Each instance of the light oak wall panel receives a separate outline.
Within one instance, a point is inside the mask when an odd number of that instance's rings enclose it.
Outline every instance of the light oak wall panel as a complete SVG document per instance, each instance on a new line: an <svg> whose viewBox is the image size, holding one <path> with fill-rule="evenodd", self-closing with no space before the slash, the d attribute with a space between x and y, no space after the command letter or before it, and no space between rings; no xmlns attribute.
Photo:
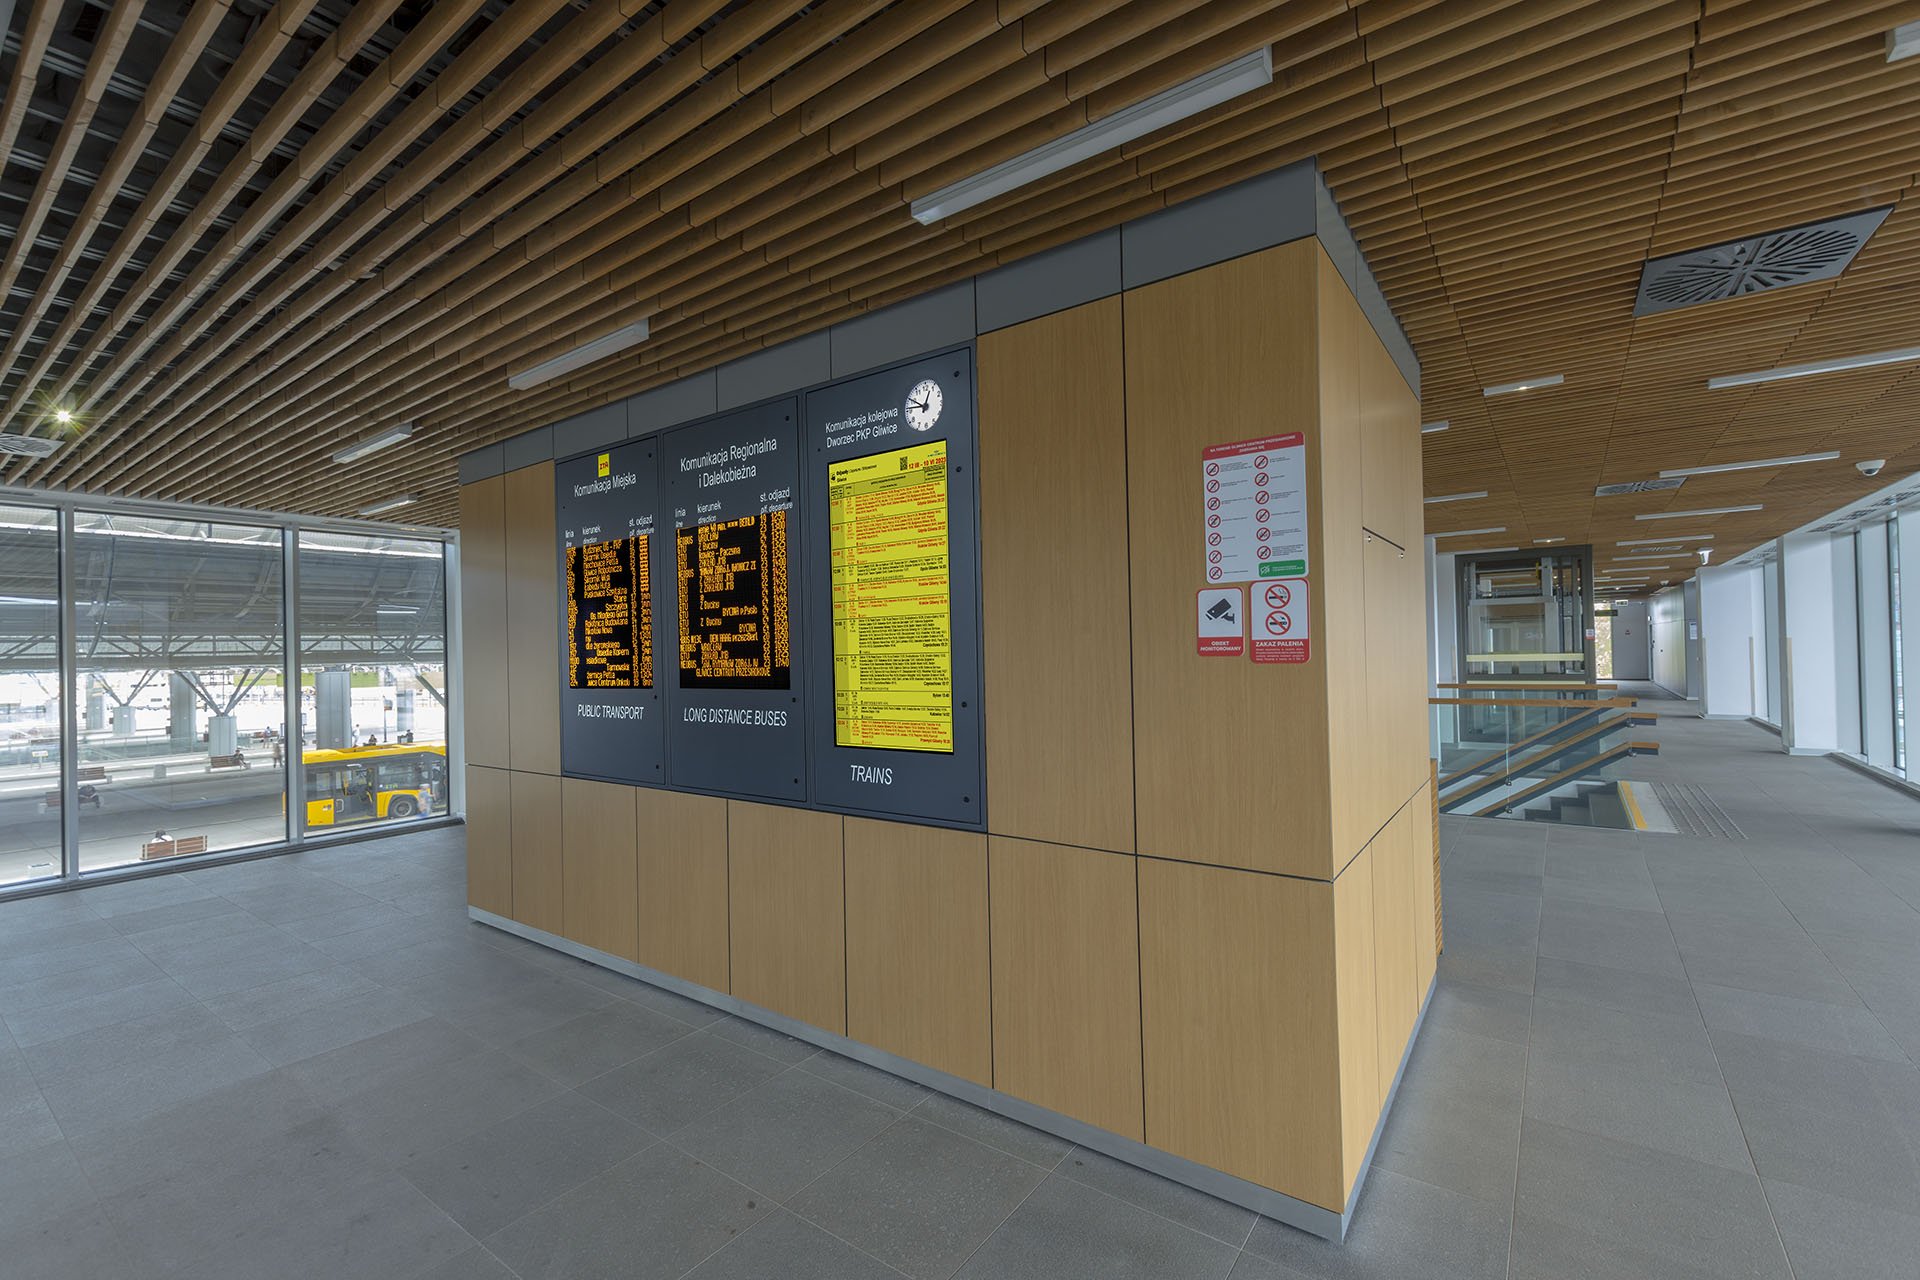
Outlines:
<svg viewBox="0 0 1920 1280"><path fill-rule="evenodd" d="M1128 856L994 836L989 842L993 973L994 1088L1121 1135L1144 1141L1138 922L1135 859Z"/></svg>
<svg viewBox="0 0 1920 1280"><path fill-rule="evenodd" d="M1326 681L1329 818L1334 866L1344 866L1365 844L1390 812L1377 769L1375 741L1368 718L1368 681L1362 513L1361 346L1373 339L1371 328L1332 262L1322 250L1317 256L1319 335L1318 360L1320 422L1319 449L1310 453L1310 471L1317 479L1320 496L1310 591L1315 643L1320 652Z"/></svg>
<svg viewBox="0 0 1920 1280"><path fill-rule="evenodd" d="M845 890L842 821L839 815L729 800L730 955L734 996L838 1034L846 1034Z"/></svg>
<svg viewBox="0 0 1920 1280"><path fill-rule="evenodd" d="M630 960L638 960L636 896L638 890L635 787L565 777L562 781L563 869L562 873L563 935L576 942Z"/></svg>
<svg viewBox="0 0 1920 1280"><path fill-rule="evenodd" d="M846 1034L854 1039L986 1086L992 1083L991 973L989 959L987 838L982 834L848 817L844 825L846 881Z"/></svg>
<svg viewBox="0 0 1920 1280"><path fill-rule="evenodd" d="M509 774L512 846L513 919L534 928L565 935L563 888L564 865L561 779L551 775L516 772Z"/></svg>
<svg viewBox="0 0 1920 1280"><path fill-rule="evenodd" d="M1381 1050L1379 1041L1372 847L1353 858L1333 886L1338 1046L1344 1189L1349 1194L1360 1173L1385 1100L1378 1067Z"/></svg>
<svg viewBox="0 0 1920 1280"><path fill-rule="evenodd" d="M509 472L504 478L505 524L506 614L498 623L506 628L511 767L519 771L558 774L560 766L559 737L558 566L555 538L555 501L552 463L542 463Z"/></svg>
<svg viewBox="0 0 1920 1280"><path fill-rule="evenodd" d="M1432 794L1430 781L1409 801L1406 812L1410 846L1411 872L1414 887L1413 928L1416 1000L1424 1000L1434 980L1438 955L1438 919L1435 830L1432 821Z"/></svg>
<svg viewBox="0 0 1920 1280"><path fill-rule="evenodd" d="M504 477L495 476L461 487L461 533L459 550L463 660L463 735L468 763L504 769L510 762L510 730L507 692L506 593Z"/></svg>
<svg viewBox="0 0 1920 1280"><path fill-rule="evenodd" d="M469 905L512 919L512 838L509 776L505 771L469 765L466 771L466 844Z"/></svg>
<svg viewBox="0 0 1920 1280"><path fill-rule="evenodd" d="M729 943L728 802L722 798L637 787L635 793L638 850L637 895L637 960L644 965L724 993L731 990Z"/></svg>
<svg viewBox="0 0 1920 1280"><path fill-rule="evenodd" d="M1320 452L1315 290L1320 249L1310 238L1131 291L1125 299L1138 852L1331 880L1335 867L1331 846L1325 654L1329 642L1317 636L1310 662L1284 665L1197 656L1195 649L1195 592L1206 584L1199 458L1206 445L1292 430L1304 432L1310 459ZM1309 523L1319 520L1319 498L1309 492ZM1282 795L1286 805L1262 804L1256 798ZM1325 552L1323 537L1310 550L1315 561Z"/></svg>
<svg viewBox="0 0 1920 1280"><path fill-rule="evenodd" d="M1149 1144L1335 1211L1345 1204L1337 1024L1333 886L1327 883L1142 857L1139 868L1146 1135Z"/></svg>
<svg viewBox="0 0 1920 1280"><path fill-rule="evenodd" d="M1416 919L1416 890L1410 825L1415 813L1410 805L1398 811L1369 847L1372 854L1375 957L1377 1003L1379 1096L1384 1098L1392 1083L1414 1024L1419 1000L1415 988L1415 930L1426 926L1427 921Z"/></svg>
<svg viewBox="0 0 1920 1280"><path fill-rule="evenodd" d="M981 520L989 826L996 833L1118 851L1134 849L1133 748L1128 591L1127 463L1121 301L1116 296L982 336L979 341Z"/></svg>

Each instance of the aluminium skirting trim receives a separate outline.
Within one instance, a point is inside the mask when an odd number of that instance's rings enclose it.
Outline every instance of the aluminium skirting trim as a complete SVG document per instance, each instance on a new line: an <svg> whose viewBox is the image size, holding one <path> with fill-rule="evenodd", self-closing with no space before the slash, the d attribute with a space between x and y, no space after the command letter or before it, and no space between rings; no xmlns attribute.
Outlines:
<svg viewBox="0 0 1920 1280"><path fill-rule="evenodd" d="M1339 1213L1147 1145L1040 1106L749 1003L737 998L470 905L469 918L592 964L716 1008L927 1087L1334 1242L1342 1242L1363 1191L1370 1167L1438 981L1430 983L1344 1213Z"/></svg>

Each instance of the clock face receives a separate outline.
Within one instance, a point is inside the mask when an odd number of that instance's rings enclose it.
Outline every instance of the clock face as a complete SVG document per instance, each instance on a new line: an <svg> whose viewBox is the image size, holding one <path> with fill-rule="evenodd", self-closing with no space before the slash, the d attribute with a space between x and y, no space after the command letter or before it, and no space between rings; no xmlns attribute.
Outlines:
<svg viewBox="0 0 1920 1280"><path fill-rule="evenodd" d="M914 430L923 432L931 429L938 420L942 407L942 392L937 382L929 379L921 381L908 394L904 411L907 425Z"/></svg>

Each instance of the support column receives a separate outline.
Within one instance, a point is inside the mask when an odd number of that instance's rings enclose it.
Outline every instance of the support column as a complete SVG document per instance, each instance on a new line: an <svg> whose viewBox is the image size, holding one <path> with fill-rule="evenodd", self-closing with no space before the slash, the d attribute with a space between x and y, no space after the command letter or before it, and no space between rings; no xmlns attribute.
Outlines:
<svg viewBox="0 0 1920 1280"><path fill-rule="evenodd" d="M180 673L169 673L170 742L176 750L190 750L197 744L199 700L191 684Z"/></svg>
<svg viewBox="0 0 1920 1280"><path fill-rule="evenodd" d="M1766 706L1766 644L1762 574L1758 567L1724 566L1701 569L1699 577L1702 672L1702 714L1708 717L1744 718L1763 714Z"/></svg>
<svg viewBox="0 0 1920 1280"><path fill-rule="evenodd" d="M1779 609L1783 651L1781 660L1783 705L1780 719L1784 749L1794 754L1822 754L1840 747L1837 614L1843 602L1834 577L1833 538L1824 534L1797 534L1781 539ZM1845 602L1851 608L1850 591Z"/></svg>
<svg viewBox="0 0 1920 1280"><path fill-rule="evenodd" d="M351 693L351 673L346 667L323 669L315 674L315 703L316 747L320 749L341 749L352 746Z"/></svg>

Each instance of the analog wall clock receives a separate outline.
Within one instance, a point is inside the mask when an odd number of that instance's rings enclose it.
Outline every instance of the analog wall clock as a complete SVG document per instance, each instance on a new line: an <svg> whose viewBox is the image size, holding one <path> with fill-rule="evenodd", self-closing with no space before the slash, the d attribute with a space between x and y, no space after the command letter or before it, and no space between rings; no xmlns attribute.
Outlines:
<svg viewBox="0 0 1920 1280"><path fill-rule="evenodd" d="M908 393L904 410L907 426L921 433L930 430L938 420L942 407L942 392L937 382L928 378L920 382Z"/></svg>

